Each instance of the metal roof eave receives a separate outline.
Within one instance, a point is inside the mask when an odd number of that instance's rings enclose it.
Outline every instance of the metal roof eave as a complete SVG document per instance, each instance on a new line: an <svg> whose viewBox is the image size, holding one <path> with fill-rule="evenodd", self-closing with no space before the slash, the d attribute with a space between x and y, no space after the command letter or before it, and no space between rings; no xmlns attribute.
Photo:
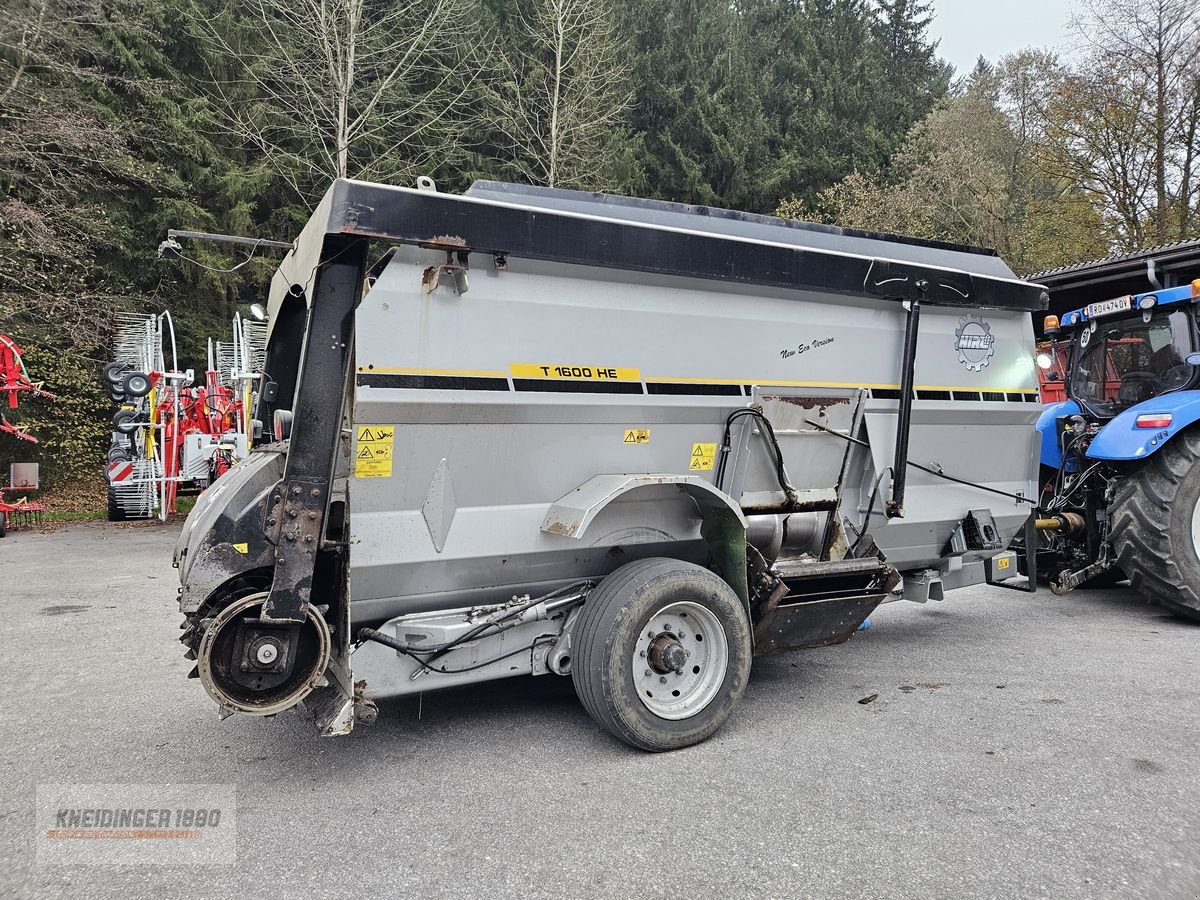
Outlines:
<svg viewBox="0 0 1200 900"><path fill-rule="evenodd" d="M1031 274L1027 277L1045 285L1051 289L1067 287L1075 288L1099 284L1113 279L1146 274L1148 262L1158 269L1173 270L1190 266L1200 266L1200 237L1150 248L1127 254L1122 254Z"/></svg>

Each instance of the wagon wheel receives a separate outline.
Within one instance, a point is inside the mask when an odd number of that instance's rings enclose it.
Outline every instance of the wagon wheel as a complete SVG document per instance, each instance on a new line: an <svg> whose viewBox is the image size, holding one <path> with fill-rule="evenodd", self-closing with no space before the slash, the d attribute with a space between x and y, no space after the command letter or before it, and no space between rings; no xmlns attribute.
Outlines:
<svg viewBox="0 0 1200 900"><path fill-rule="evenodd" d="M748 678L752 650L749 618L740 599L726 582L705 568L671 559L659 558L630 563L606 578L584 603L577 633L576 655L570 670L579 699L598 724L626 743L644 750L661 751L685 747L707 739L727 720L744 691Z"/></svg>

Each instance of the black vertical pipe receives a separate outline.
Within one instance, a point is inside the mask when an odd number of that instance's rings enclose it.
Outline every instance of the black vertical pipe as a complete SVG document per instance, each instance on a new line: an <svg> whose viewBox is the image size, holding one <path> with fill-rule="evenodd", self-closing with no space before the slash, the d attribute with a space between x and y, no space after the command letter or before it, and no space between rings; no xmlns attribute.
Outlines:
<svg viewBox="0 0 1200 900"><path fill-rule="evenodd" d="M901 381L892 483L892 495L886 506L886 518L904 517L903 509L915 374L915 368L920 312L920 300L914 299L909 302L904 339L901 369Z"/></svg>
<svg viewBox="0 0 1200 900"><path fill-rule="evenodd" d="M1026 589L1028 593L1036 593L1038 581L1037 574L1037 535L1036 522L1038 514L1037 507L1033 507L1025 524L1024 533L1026 568L1028 575L1028 585Z"/></svg>

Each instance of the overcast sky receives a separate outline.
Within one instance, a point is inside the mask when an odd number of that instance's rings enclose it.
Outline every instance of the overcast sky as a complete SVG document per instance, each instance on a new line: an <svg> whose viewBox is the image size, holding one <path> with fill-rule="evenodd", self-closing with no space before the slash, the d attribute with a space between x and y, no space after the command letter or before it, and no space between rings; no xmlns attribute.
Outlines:
<svg viewBox="0 0 1200 900"><path fill-rule="evenodd" d="M934 0L935 17L930 28L931 35L940 40L938 54L954 65L958 74L966 74L972 69L977 58L981 54L993 62L1007 54L1029 46L1050 47L1068 56L1067 24L1071 4L1068 0Z"/></svg>

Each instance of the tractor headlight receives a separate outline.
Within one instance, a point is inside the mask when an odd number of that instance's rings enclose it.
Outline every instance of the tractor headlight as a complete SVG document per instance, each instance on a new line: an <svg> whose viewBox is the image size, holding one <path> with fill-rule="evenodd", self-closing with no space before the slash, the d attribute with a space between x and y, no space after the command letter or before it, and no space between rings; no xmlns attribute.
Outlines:
<svg viewBox="0 0 1200 900"><path fill-rule="evenodd" d="M1036 363L1038 367L1044 370L1047 370L1051 368L1053 364L1053 359L1048 353L1038 353L1036 357Z"/></svg>

